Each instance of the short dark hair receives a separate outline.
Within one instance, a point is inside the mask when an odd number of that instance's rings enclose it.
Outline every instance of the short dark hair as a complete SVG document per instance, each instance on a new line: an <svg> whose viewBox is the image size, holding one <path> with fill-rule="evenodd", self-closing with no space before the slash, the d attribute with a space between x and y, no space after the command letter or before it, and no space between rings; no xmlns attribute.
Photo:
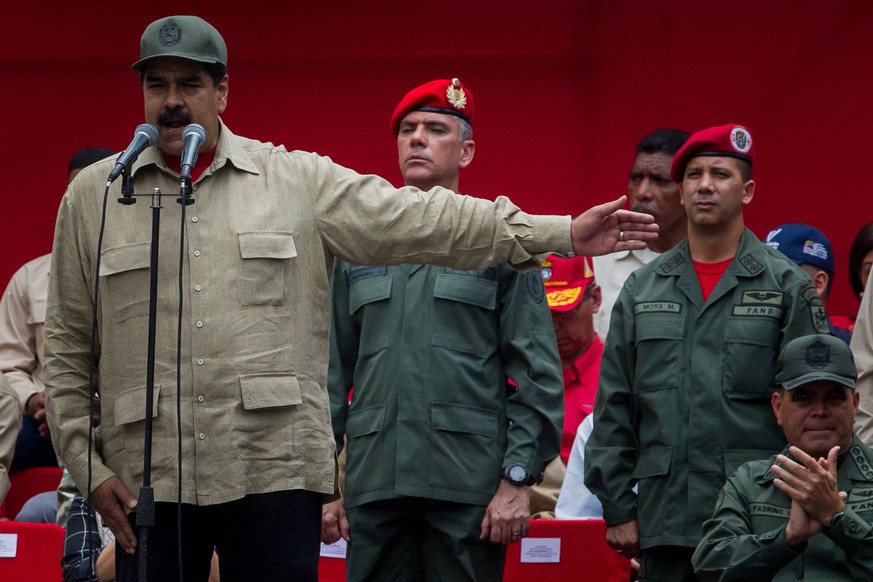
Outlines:
<svg viewBox="0 0 873 582"><path fill-rule="evenodd" d="M750 181L752 174L752 166L748 161L744 160L734 157L733 159L736 161L736 165L741 175L741 178L744 183Z"/></svg>
<svg viewBox="0 0 873 582"><path fill-rule="evenodd" d="M666 129L658 129L645 136L636 146L636 154L650 154L663 153L672 157L685 143L691 134L685 131L678 129L664 128Z"/></svg>
<svg viewBox="0 0 873 582"><path fill-rule="evenodd" d="M227 75L227 66L221 63L203 63L204 70L212 81L214 86L217 86L222 79ZM148 67L146 65L139 69L140 77L140 85L144 82L146 71Z"/></svg>
<svg viewBox="0 0 873 582"><path fill-rule="evenodd" d="M73 171L82 169L110 156L116 153L108 149L99 147L89 147L76 151L71 157L68 164L68 174Z"/></svg>
<svg viewBox="0 0 873 582"><path fill-rule="evenodd" d="M849 275L851 286L856 296L860 300L866 281L861 280L861 273L863 260L866 254L873 250L873 221L863 226L856 235L851 245L849 253Z"/></svg>

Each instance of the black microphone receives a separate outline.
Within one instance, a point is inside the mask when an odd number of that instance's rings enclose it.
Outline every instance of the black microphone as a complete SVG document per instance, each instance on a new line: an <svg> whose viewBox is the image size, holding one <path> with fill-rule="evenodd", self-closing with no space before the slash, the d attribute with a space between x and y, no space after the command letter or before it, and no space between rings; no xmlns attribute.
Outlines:
<svg viewBox="0 0 873 582"><path fill-rule="evenodd" d="M145 123L140 125L136 128L134 138L128 147L118 158L115 165L109 175L108 179L108 183L113 182L127 170L143 151L156 143L158 135L157 129L151 124Z"/></svg>
<svg viewBox="0 0 873 582"><path fill-rule="evenodd" d="M186 126L182 133L184 141L184 147L181 159L181 170L180 174L182 180L190 179L192 170L196 163L198 156L198 150L206 138L206 133L204 128L200 124L193 123Z"/></svg>

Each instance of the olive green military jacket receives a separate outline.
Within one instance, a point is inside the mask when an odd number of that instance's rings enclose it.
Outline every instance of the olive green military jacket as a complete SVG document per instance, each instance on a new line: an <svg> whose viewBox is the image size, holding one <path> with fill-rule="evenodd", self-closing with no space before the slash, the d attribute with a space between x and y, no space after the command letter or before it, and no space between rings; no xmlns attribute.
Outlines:
<svg viewBox="0 0 873 582"><path fill-rule="evenodd" d="M547 462L559 454L563 421L563 377L551 318L539 272L520 273L505 264L474 272L422 265L363 267L337 262L333 278L331 352L328 381L334 431L338 448L347 436L345 504L350 507L377 500L408 496L487 505L498 487L504 465L522 463L531 475L541 475ZM353 385L353 397L349 405L348 392ZM517 385L517 390L507 382L511 378Z"/></svg>
<svg viewBox="0 0 873 582"><path fill-rule="evenodd" d="M335 454L326 384L329 322L329 278L335 257L372 264L432 261L470 270L501 262L535 266L534 253L570 252L570 217L536 217L524 214L504 198L493 203L435 188L427 193L411 188L396 189L381 178L357 174L322 157L236 136L223 124L213 162L195 182L194 205L187 207L184 223L176 199L180 181L154 147L145 151L133 167L137 192L164 191L160 233L152 475L157 501L177 499L177 447L182 449L182 502L205 505L228 502L248 494L297 489L326 493L334 492ZM96 342L103 445L91 455L91 489L116 474L135 493L142 482L151 220L150 197L128 207L117 203L121 179L109 191L104 235L98 256L104 185L115 160L109 159L84 170L70 185L58 211L45 333L48 421L55 447L81 490L87 492L89 357L97 264L100 260ZM176 355L181 295L181 355ZM177 432L177 392L180 397L181 445ZM180 232L185 234L180 282ZM176 379L176 359L181 363L179 391Z"/></svg>
<svg viewBox="0 0 873 582"><path fill-rule="evenodd" d="M764 458L784 446L785 440L770 407L777 358L783 346L793 338L819 331L827 333L823 310L808 275L781 254L765 246L747 229L743 234L735 257L705 304L686 240L635 272L627 280L614 309L602 361L600 382L595 407L594 430L586 446L586 486L602 501L606 523L610 526L637 519L642 548L663 545L696 546L701 537L703 521L710 517L716 497L726 479L742 462Z"/></svg>
<svg viewBox="0 0 873 582"><path fill-rule="evenodd" d="M785 530L789 517L792 499L773 485L775 475L770 469L776 462L776 457L745 463L728 480L718 499L714 514L704 525L704 536L693 557L694 568L701 580L742 581L815 581L828 582L873 580L873 451L856 438L847 454L840 457L838 464L838 489L848 493L844 515L797 549L790 548L786 543Z"/></svg>

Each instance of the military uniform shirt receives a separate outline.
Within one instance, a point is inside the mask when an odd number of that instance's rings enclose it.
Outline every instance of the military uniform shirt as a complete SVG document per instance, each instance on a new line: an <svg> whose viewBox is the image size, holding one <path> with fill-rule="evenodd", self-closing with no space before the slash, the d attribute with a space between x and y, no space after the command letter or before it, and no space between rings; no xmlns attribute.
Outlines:
<svg viewBox="0 0 873 582"><path fill-rule="evenodd" d="M787 545L785 531L791 507L791 498L773 484L774 474L770 469L776 462L776 457L745 463L729 479L719 497L712 519L704 523L704 536L693 557L694 568L701 580L740 581L793 581L848 582L873 580L873 458L873 451L855 438L852 447L838 461L838 489L848 493L844 514L835 524L810 538L803 546L793 549Z"/></svg>
<svg viewBox="0 0 873 582"><path fill-rule="evenodd" d="M641 548L665 545L696 546L722 484L742 462L766 457L786 443L775 421L770 405L778 353L791 339L820 331L827 333L823 310L808 275L779 253L763 245L749 230L745 230L734 258L705 304L686 240L629 276L615 307L601 365L601 374L595 407L594 430L587 444L585 483L602 501L605 521L610 526L638 519Z"/></svg>
<svg viewBox="0 0 873 582"><path fill-rule="evenodd" d="M539 272L521 273L504 264L472 272L425 265L382 267L352 266L338 261L334 271L329 379L333 425L338 448L348 437L344 502L351 507L378 500L409 496L487 506L496 491L505 465L522 463L533 476L541 474L545 464L559 453L563 415L563 380L552 323ZM351 386L355 389L349 406L347 395Z"/></svg>

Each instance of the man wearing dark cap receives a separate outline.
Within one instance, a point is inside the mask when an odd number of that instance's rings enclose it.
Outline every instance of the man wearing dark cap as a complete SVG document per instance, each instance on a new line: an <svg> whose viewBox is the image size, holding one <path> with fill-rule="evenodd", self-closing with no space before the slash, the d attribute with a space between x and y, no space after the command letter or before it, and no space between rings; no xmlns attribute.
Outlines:
<svg viewBox="0 0 873 582"><path fill-rule="evenodd" d="M765 244L779 251L795 263L809 275L825 310L834 278L835 269L832 246L828 238L817 228L801 223L782 225L770 231L764 239ZM849 344L852 336L850 331L836 326L826 314L826 320L829 333Z"/></svg>
<svg viewBox="0 0 873 582"><path fill-rule="evenodd" d="M657 234L650 217L620 209L624 198L594 208L576 219L525 215L503 197L493 202L460 196L438 186L426 193L410 187L398 190L380 178L359 175L323 157L237 136L220 119L228 104L227 49L216 28L196 16L170 16L148 25L134 69L140 73L146 121L157 126L157 148L146 148L128 170L140 192L179 193L184 128L193 121L207 132L192 172L194 201L180 230L181 206L171 201L162 210L158 273L151 482L157 500L147 566L151 580L178 579L180 545L185 581L206 580L214 547L218 551L222 578L265 581L316 580L322 503L335 489L335 451L326 386L329 321L329 277L335 257L357 264L438 263L460 269L483 269L498 262L534 269L546 252L596 254L642 247ZM151 223L149 204L108 204L101 229L103 194L114 159L86 168L67 190L57 220L46 330L48 417L54 444L80 489L116 535L120 580L135 572L137 539L132 526L138 504L132 493L142 482ZM89 391L100 391L101 443L89 456ZM434 407L435 425L442 426L464 416L472 432L481 431L475 407L465 416ZM480 291L468 304L491 304L485 292L494 282L472 277ZM110 186L107 199L114 201L121 192L120 179ZM177 514L181 511L183 537L177 538ZM183 267L173 260L183 250ZM466 343L448 346L462 352Z"/></svg>
<svg viewBox="0 0 873 582"><path fill-rule="evenodd" d="M672 160L671 177L681 184L681 196L688 220L688 239L629 276L613 312L602 363L593 430L585 452L585 483L601 500L609 545L631 557L642 555L640 580L695 580L690 559L723 482L742 462L765 457L784 445L784 437L772 418L769 405L778 354L791 339L814 332L827 333L824 311L808 276L788 259L759 241L744 225L743 210L756 192L751 176L754 154L751 133L740 125L724 125L693 134Z"/></svg>
<svg viewBox="0 0 873 582"><path fill-rule="evenodd" d="M738 581L759 580L795 580L828 582L873 580L873 451L852 432L860 395L855 389L856 372L851 351L846 344L833 336L811 335L792 340L781 353L776 381L780 385L771 397L772 409L789 445L782 452L766 460L751 461L741 466L729 479L720 494L712 517L704 525L704 536L693 557L694 568L702 580Z"/></svg>
<svg viewBox="0 0 873 582"><path fill-rule="evenodd" d="M562 411L560 366L542 280L537 272L521 273L504 264L471 272L427 265L355 266L337 260L332 281L331 353L328 380L337 450L347 441L344 504L348 514L348 529L343 519L343 500L325 507L323 540L332 541L341 535L349 541L347 569L349 580L501 580L506 544L523 538L529 527L528 486L541 478L545 464L559 453ZM472 136L475 97L458 79L439 79L413 89L398 104L391 119L405 184L425 190L439 185L457 192L461 170L471 163L476 148Z"/></svg>

